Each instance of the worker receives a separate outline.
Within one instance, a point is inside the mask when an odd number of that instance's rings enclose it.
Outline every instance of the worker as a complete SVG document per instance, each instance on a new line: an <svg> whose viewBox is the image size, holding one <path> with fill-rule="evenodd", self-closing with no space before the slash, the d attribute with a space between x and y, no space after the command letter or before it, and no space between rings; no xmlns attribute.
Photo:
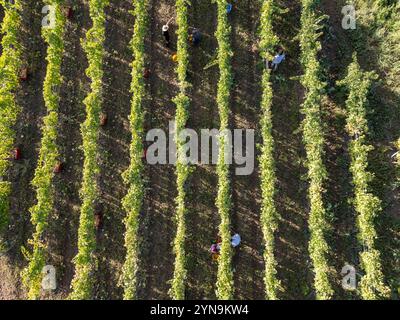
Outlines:
<svg viewBox="0 0 400 320"><path fill-rule="evenodd" d="M278 67L278 66L281 62L285 60L286 56L284 50L282 49L281 48L275 56L271 63L270 68L274 71L276 71ZM268 62L267 63L268 65Z"/></svg>
<svg viewBox="0 0 400 320"><path fill-rule="evenodd" d="M19 149L18 147L14 149L12 153L13 157L13 160L20 160L21 158L21 152L20 147Z"/></svg>
<svg viewBox="0 0 400 320"><path fill-rule="evenodd" d="M103 212L99 210L94 214L94 218L95 226L96 230L99 231L102 229L103 229L104 221L104 216Z"/></svg>
<svg viewBox="0 0 400 320"><path fill-rule="evenodd" d="M28 73L28 69L27 67L23 67L20 71L19 73L19 77L20 81L27 81L28 79L29 74Z"/></svg>
<svg viewBox="0 0 400 320"><path fill-rule="evenodd" d="M102 126L102 127L106 126L108 121L108 117L107 114L103 113L101 113L100 116L100 126Z"/></svg>
<svg viewBox="0 0 400 320"><path fill-rule="evenodd" d="M227 5L227 12L228 14L231 13L232 9L233 9L233 5L229 3Z"/></svg>
<svg viewBox="0 0 400 320"><path fill-rule="evenodd" d="M169 27L166 23L166 25L163 25L162 29L162 33L164 37L165 45L168 48L170 48L170 40Z"/></svg>
<svg viewBox="0 0 400 320"><path fill-rule="evenodd" d="M219 254L221 250L222 243L222 239L219 237L218 236L217 243L212 244L210 250L212 254ZM241 236L237 233L231 237L231 244L234 248L240 245L241 241Z"/></svg>
<svg viewBox="0 0 400 320"><path fill-rule="evenodd" d="M211 248L210 249L211 253L214 254L219 254L220 250L220 246L219 248L218 244L212 244Z"/></svg>
<svg viewBox="0 0 400 320"><path fill-rule="evenodd" d="M189 37L191 43L195 46L196 46L200 43L201 39L201 33L199 29L195 28L193 28L193 29L190 36Z"/></svg>
<svg viewBox="0 0 400 320"><path fill-rule="evenodd" d="M70 7L66 6L63 8L63 12L66 18L71 19L73 15L73 9Z"/></svg>
<svg viewBox="0 0 400 320"><path fill-rule="evenodd" d="M53 170L53 173L58 174L62 172L63 168L64 167L62 162L61 161L57 161L55 166Z"/></svg>
<svg viewBox="0 0 400 320"><path fill-rule="evenodd" d="M146 79L148 79L149 78L151 73L149 69L147 68L146 68L143 73L143 77Z"/></svg>
<svg viewBox="0 0 400 320"><path fill-rule="evenodd" d="M171 18L166 24L162 26L162 33L164 37L165 42L165 46L168 48L170 48L170 37L169 28L169 24L173 18Z"/></svg>
<svg viewBox="0 0 400 320"><path fill-rule="evenodd" d="M232 248L233 246L234 248L240 245L241 241L241 237L237 232L236 234L232 236L231 241Z"/></svg>
<svg viewBox="0 0 400 320"><path fill-rule="evenodd" d="M178 60L178 58L177 53L174 53L171 58L173 62L177 62Z"/></svg>

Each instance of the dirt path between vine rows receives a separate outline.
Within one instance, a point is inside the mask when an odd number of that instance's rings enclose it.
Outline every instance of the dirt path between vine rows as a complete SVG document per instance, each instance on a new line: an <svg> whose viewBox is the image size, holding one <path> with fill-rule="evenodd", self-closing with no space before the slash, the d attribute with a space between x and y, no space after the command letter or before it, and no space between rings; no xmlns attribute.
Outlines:
<svg viewBox="0 0 400 320"><path fill-rule="evenodd" d="M129 46L133 33L134 18L128 10L132 10L131 1L127 0L111 1L106 8L106 37L104 47L106 51L106 56L104 61L103 96L102 112L107 116L107 124L101 128L99 142L99 154L100 170L99 183L100 197L96 210L103 214L103 227L97 236L97 248L96 253L99 265L96 274L97 283L94 294L97 299L122 299L122 289L119 285L120 272L125 256L124 239L125 227L123 222L126 214L122 207L121 201L127 191L122 179L122 174L129 164L129 154L130 136L128 116L130 112L130 105L131 97L130 90L132 53Z"/></svg>
<svg viewBox="0 0 400 320"><path fill-rule="evenodd" d="M298 80L291 78L303 74L299 59L300 49L296 37L300 29L300 21L301 7L297 1L287 0L280 2L280 6L287 11L276 18L274 29L287 53L286 60L272 78L274 95L272 108L273 120L273 134L275 142L275 154L277 181L277 191L276 198L277 210L281 217L277 232L276 253L278 268L278 277L281 281L284 292L280 296L285 299L306 299L312 296L313 279L308 251L308 216L309 212L308 195L308 185L306 181L305 155L302 137L301 122L303 118L300 113L300 109L304 96L304 90Z"/></svg>
<svg viewBox="0 0 400 320"><path fill-rule="evenodd" d="M214 164L193 166L194 170L189 179L187 205L188 210L187 221L188 228L187 235L188 280L187 299L215 299L215 286L217 267L217 263L212 261L209 251L211 244L217 240L219 217L215 202L217 190L217 178ZM204 68L216 59L216 51L217 45L214 33L216 29L216 5L208 1L197 0L192 2L192 6L189 10L189 25L199 29L202 34L202 39L199 45L190 49L190 69L189 80L192 84L191 95L191 105L189 111L188 127L195 130L199 135L202 129L208 129L219 128L218 108L215 100L219 73L217 65L206 69Z"/></svg>
<svg viewBox="0 0 400 320"><path fill-rule="evenodd" d="M144 274L146 275L145 286L141 293L141 298L148 299L168 299L169 281L172 277L174 258L172 250L172 243L175 232L174 217L176 189L175 176L175 165L146 165L145 173L146 185L146 192L143 211L145 215L144 220L146 224L142 252ZM176 95L177 89L175 66L170 57L176 48L176 38L174 32L176 26L174 22L170 23L171 43L171 50L164 47L161 31L162 25L175 15L174 0L162 1L151 0L150 5L150 23L149 30L150 34L147 40L147 47L149 66L151 72L150 85L148 90L149 96L145 104L146 115L145 124L146 132L153 128L163 129L167 134L169 122L175 118L175 106L171 99Z"/></svg>
<svg viewBox="0 0 400 320"><path fill-rule="evenodd" d="M322 40L322 63L328 76L327 81L328 98L324 102L324 121L326 125L326 139L327 147L325 160L328 172L326 202L330 207L330 213L332 217L332 231L328 240L332 249L329 255L331 264L334 268L332 275L332 283L335 287L335 291L338 298L351 298L355 296L350 291L346 294L338 284L340 270L347 263L354 264L358 260L356 236L356 225L354 209L349 201L353 196L352 178L349 170L350 162L350 156L348 152L348 139L345 130L346 115L344 98L339 91L335 89L336 81L346 76L347 66L351 60L352 48L344 30L341 26L341 7L336 3L329 1L321 1L321 13L329 15Z"/></svg>
<svg viewBox="0 0 400 320"><path fill-rule="evenodd" d="M261 142L258 128L260 109L261 89L260 85L261 81L262 64L256 49L258 41L258 29L260 17L260 4L254 1L249 0L237 2L231 15L232 29L232 48L233 52L232 67L234 80L231 103L232 117L231 121L233 129L255 129L257 142ZM257 168L249 175L240 176L235 173L238 167L235 163L231 169L233 209L232 218L232 231L241 235L242 243L234 252L233 266L235 271L234 281L236 290L234 298L243 299L261 299L265 297L263 284L264 268L262 253L262 234L260 226L260 209L261 195L259 173ZM235 153L246 152L246 145L251 143L245 140L245 133L242 140L247 142L242 150L234 150ZM254 165L258 167L257 157L259 153L255 152Z"/></svg>

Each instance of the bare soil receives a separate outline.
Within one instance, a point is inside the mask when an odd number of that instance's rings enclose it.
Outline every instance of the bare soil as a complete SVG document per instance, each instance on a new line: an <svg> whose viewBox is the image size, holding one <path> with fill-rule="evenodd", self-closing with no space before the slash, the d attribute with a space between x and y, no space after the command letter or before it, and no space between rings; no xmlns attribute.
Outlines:
<svg viewBox="0 0 400 320"><path fill-rule="evenodd" d="M259 174L257 168L251 175L243 176L236 175L235 164L231 171L233 196L232 231L240 234L243 240L242 244L235 250L235 255L233 260L235 273L235 283L236 291L235 296L239 299L263 299L264 297L262 245L262 235L260 227L260 208L261 196ZM232 63L234 76L234 85L232 93L232 127L236 129L254 129L257 133L260 111L261 88L260 84L262 68L262 62L255 47L258 39L258 21L257 16L261 8L257 1L238 1L232 16L232 47L234 54Z"/></svg>
<svg viewBox="0 0 400 320"><path fill-rule="evenodd" d="M144 236L144 244L146 251L143 255L143 262L146 278L143 293L143 299L168 299L169 282L172 278L174 256L172 252L172 243L175 232L174 215L176 191L174 165L146 165L146 194L144 202L144 210L147 232ZM172 100L177 92L177 84L175 74L175 64L171 58L176 49L172 46L177 42L173 30L177 29L174 22L170 23L171 37L171 50L164 46L161 28L169 19L175 15L174 1L170 0L161 2L153 0L150 3L150 34L147 45L151 76L149 86L149 95L145 105L146 115L145 129L158 128L168 132L169 121L173 121L175 114L175 106Z"/></svg>
<svg viewBox="0 0 400 320"><path fill-rule="evenodd" d="M217 238L219 221L218 212L215 204L217 179L215 166L209 165L196 165L189 179L188 186L189 193L187 202L188 210L187 224L188 228L187 242L188 262L188 299L215 299L215 287L217 264L211 261L209 250L211 244L215 242ZM218 109L215 101L218 78L218 66L205 69L205 67L216 59L216 53L217 45L214 33L216 29L216 10L209 10L217 7L209 1L195 0L192 6L189 22L191 27L198 28L202 34L202 39L200 45L192 48L190 53L191 59L189 80L192 84L190 113L188 127L194 129L199 133L201 128L208 129L219 128L219 122Z"/></svg>

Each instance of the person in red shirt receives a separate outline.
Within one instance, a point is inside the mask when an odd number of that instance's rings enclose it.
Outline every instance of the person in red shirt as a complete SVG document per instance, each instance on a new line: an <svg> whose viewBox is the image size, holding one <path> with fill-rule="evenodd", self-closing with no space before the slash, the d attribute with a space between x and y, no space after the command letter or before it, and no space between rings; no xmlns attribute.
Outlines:
<svg viewBox="0 0 400 320"><path fill-rule="evenodd" d="M20 160L21 158L21 153L20 148L15 148L13 151L13 159L16 160Z"/></svg>

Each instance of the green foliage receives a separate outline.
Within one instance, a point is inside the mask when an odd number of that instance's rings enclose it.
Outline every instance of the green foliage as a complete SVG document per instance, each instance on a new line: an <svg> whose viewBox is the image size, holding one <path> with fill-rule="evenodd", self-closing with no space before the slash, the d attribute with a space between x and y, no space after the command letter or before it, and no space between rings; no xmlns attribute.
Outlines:
<svg viewBox="0 0 400 320"><path fill-rule="evenodd" d="M385 80L392 91L396 93L399 98L400 94L400 18L399 20L400 12L400 2L398 0L397 4L390 7L391 11L391 15L385 19L385 23L377 34L384 35L381 44L381 48L379 56L380 58L379 62L384 70L386 70L386 76ZM399 103L400 98L398 100Z"/></svg>
<svg viewBox="0 0 400 320"><path fill-rule="evenodd" d="M362 27L354 30L357 49L358 47L358 53L366 56L371 55L371 63L377 62L372 68L377 67L384 72L385 76L382 80L384 81L391 91L398 95L400 94L400 19L398 18L400 14L400 2L396 0L355 0L355 4L357 9L357 24Z"/></svg>
<svg viewBox="0 0 400 320"><path fill-rule="evenodd" d="M400 12L400 2L392 0L395 3L386 4L386 6L380 6L384 18L381 24L381 26L376 33L380 39L379 63L382 69L385 73L384 81L393 93L395 93L397 98L394 102L394 106L398 106L400 102L400 18L399 20ZM397 175L397 185L400 185L400 138L394 142L398 151L395 161ZM385 2L391 1L387 0Z"/></svg>
<svg viewBox="0 0 400 320"><path fill-rule="evenodd" d="M272 85L270 79L270 70L266 67L263 72L262 81L262 89L263 91L261 103L262 117L261 115L260 125L263 144L261 148L260 165L261 190L262 194L261 215L261 225L264 237L264 243L265 247L263 256L265 264L265 273L264 277L265 287L266 299L274 300L278 300L278 293L281 289L280 281L277 278L277 264L274 253L275 243L275 238L274 234L278 226L279 215L277 214L274 198L276 181L274 155L274 141L272 133L272 102L273 96ZM274 0L264 0L261 11L260 40L260 56L268 61L273 58L275 47L278 43L278 39L273 30L273 26Z"/></svg>
<svg viewBox="0 0 400 320"><path fill-rule="evenodd" d="M143 76L145 64L145 39L147 34L148 12L148 0L134 0L134 10L133 15L135 19L134 34L130 44L134 58L132 65L132 80L130 90L132 94L130 120L131 136L132 134L130 149L130 165L123 175L124 182L128 185L128 191L122 202L124 208L127 213L125 221L126 228L125 239L125 246L127 251L125 261L123 268L122 280L124 289L124 299L129 300L137 299L137 279L139 248L139 238L138 233L139 223L139 219L143 203L144 189L142 174L143 170L142 156L144 151L142 142L144 127L143 129L144 113L142 107L143 99L145 95L145 85Z"/></svg>
<svg viewBox="0 0 400 320"><path fill-rule="evenodd" d="M9 221L8 213L9 205L10 184L9 183L4 181L0 181L0 230L2 230L8 225Z"/></svg>
<svg viewBox="0 0 400 320"><path fill-rule="evenodd" d="M10 1L2 0L0 2L4 9L4 17L1 27L1 31L3 35L1 43L2 50L2 54L0 58L0 139L0 181L0 211L0 233L7 228L9 220L9 195L11 190L10 183L4 180L9 166L10 153L14 144L15 133L13 128L17 120L20 109L16 102L15 93L19 86L19 73L22 65L21 56L21 52L22 48L20 42L19 35L21 28L21 13L22 8L20 0L15 0L13 5L8 2Z"/></svg>
<svg viewBox="0 0 400 320"><path fill-rule="evenodd" d="M358 236L360 243L364 248L360 255L361 265L365 273L360 282L361 297L366 300L385 298L390 297L390 290L384 283L380 254L375 245L377 234L375 227L375 220L381 210L381 201L371 193L369 184L373 178L373 174L367 171L368 163L368 152L372 150L372 146L366 144L368 129L366 103L367 105L367 96L373 79L377 78L375 74L371 72L362 72L355 56L348 69L347 77L339 83L347 86L349 93L346 103L347 111L347 123L346 128L349 135L352 139L349 146L351 158L351 164L350 168L353 178L355 199L354 203L356 212L358 213L357 222L359 231Z"/></svg>
<svg viewBox="0 0 400 320"><path fill-rule="evenodd" d="M228 128L230 110L229 106L230 94L232 83L231 58L232 54L230 43L231 28L229 25L226 9L227 5L227 0L217 0L218 21L216 35L218 46L218 61L220 76L218 84L217 97L217 102L220 119L220 131L221 135L219 139L219 154L217 166L218 184L218 191L216 203L221 220L219 228L219 233L222 240L220 255L218 262L217 287L217 298L223 300L228 300L233 298L234 290L232 265L232 256L230 222L231 199L230 188L229 166L225 158L226 145L228 142L224 133Z"/></svg>
<svg viewBox="0 0 400 320"><path fill-rule="evenodd" d="M93 273L96 266L96 261L94 254L96 243L94 216L94 205L98 198L98 184L97 179L99 171L98 162L98 139L100 127L100 118L102 98L103 61L105 54L104 46L105 36L105 14L104 9L109 4L109 0L89 0L89 6L90 16L93 23L92 28L88 30L83 45L88 61L89 65L85 72L91 81L90 92L84 100L86 111L86 118L81 127L81 131L83 140L84 162L83 167L83 179L80 193L82 199L82 203L80 215L80 223L78 231L78 255L74 258L75 268L75 274L72 284L72 292L69 299L83 300L82 299L91 299L93 284Z"/></svg>
<svg viewBox="0 0 400 320"><path fill-rule="evenodd" d="M186 235L186 194L185 185L191 169L185 160L185 151L184 146L185 142L185 138L181 136L181 131L185 128L187 120L189 116L188 111L190 100L186 93L189 84L186 79L187 75L189 59L188 48L188 14L187 9L190 4L189 0L176 0L177 22L178 27L177 34L178 38L177 43L177 49L178 65L176 70L178 77L180 91L174 99L176 106L176 114L175 118L176 126L175 140L177 147L177 163L176 167L177 187L178 194L175 200L176 204L176 214L175 216L177 229L174 241L174 247L175 259L174 272L170 294L174 300L181 300L185 298L185 282L187 274L186 263L185 241Z"/></svg>
<svg viewBox="0 0 400 320"><path fill-rule="evenodd" d="M53 194L52 181L58 156L57 139L58 113L59 102L60 98L58 89L62 82L61 71L61 66L64 48L63 38L66 19L62 11L61 5L62 1L55 0L48 3L55 8L55 24L54 28L43 28L42 34L48 46L46 59L47 61L47 68L46 75L43 86L43 95L47 113L43 120L41 146L39 153L39 158L32 184L36 192L37 202L30 210L31 214L31 221L35 230L32 238L29 242L33 248L33 252L28 255L29 263L22 273L23 282L28 289L28 298L37 300L40 296L40 290L42 278L42 270L45 264L46 259L45 255L47 250L44 238L44 234L48 225L48 219L53 209Z"/></svg>
<svg viewBox="0 0 400 320"><path fill-rule="evenodd" d="M303 139L306 151L309 183L309 198L310 204L309 223L310 235L309 250L315 274L314 283L317 299L331 299L334 293L329 279L329 267L327 259L329 248L325 238L325 234L329 227L326 210L323 203L324 183L326 176L326 170L323 162L324 150L324 137L323 126L321 118L321 102L325 89L325 84L321 80L320 64L318 60L318 53L321 48L319 40L321 27L320 23L323 17L318 17L316 13L316 6L319 1L313 0L302 0L301 30L299 35L301 50L301 60L305 73L301 80L302 84L306 90L305 100L301 110L304 115L303 126Z"/></svg>

